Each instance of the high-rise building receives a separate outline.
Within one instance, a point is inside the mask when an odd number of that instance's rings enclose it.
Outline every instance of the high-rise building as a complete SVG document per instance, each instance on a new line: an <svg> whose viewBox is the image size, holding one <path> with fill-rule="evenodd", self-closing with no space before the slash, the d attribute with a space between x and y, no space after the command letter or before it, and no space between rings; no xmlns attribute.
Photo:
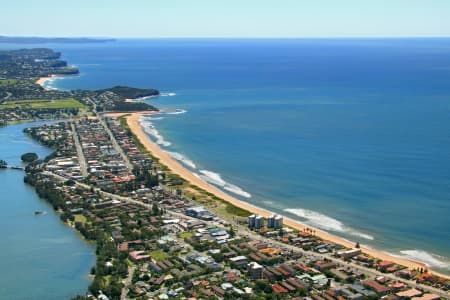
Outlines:
<svg viewBox="0 0 450 300"><path fill-rule="evenodd" d="M248 225L250 229L253 229L255 227L255 223L256 215L252 214L254 215L250 215L248 218Z"/></svg>
<svg viewBox="0 0 450 300"><path fill-rule="evenodd" d="M260 229L264 227L264 218L261 216L257 215L255 219L255 229Z"/></svg>
<svg viewBox="0 0 450 300"><path fill-rule="evenodd" d="M276 229L279 229L283 227L283 217L279 215L276 215L274 219L274 226L272 226Z"/></svg>
<svg viewBox="0 0 450 300"><path fill-rule="evenodd" d="M260 229L264 227L264 219L262 216L253 214L254 215L249 216L248 219L248 225L250 229Z"/></svg>
<svg viewBox="0 0 450 300"><path fill-rule="evenodd" d="M249 275L252 279L262 279L263 277L263 272L264 268L256 262L250 262L247 266L248 271Z"/></svg>
<svg viewBox="0 0 450 300"><path fill-rule="evenodd" d="M267 227L270 228L279 229L283 227L283 217L279 215L271 215L268 219L268 223Z"/></svg>

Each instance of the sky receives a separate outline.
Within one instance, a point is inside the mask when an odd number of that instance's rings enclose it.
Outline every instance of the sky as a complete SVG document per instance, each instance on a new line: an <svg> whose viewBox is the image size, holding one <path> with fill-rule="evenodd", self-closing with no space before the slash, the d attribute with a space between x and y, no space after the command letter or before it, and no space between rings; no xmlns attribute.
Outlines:
<svg viewBox="0 0 450 300"><path fill-rule="evenodd" d="M341 37L450 37L450 0L218 0L27 0L2 1L0 5L0 35L20 36L103 37L133 38L210 37L288 38Z"/></svg>

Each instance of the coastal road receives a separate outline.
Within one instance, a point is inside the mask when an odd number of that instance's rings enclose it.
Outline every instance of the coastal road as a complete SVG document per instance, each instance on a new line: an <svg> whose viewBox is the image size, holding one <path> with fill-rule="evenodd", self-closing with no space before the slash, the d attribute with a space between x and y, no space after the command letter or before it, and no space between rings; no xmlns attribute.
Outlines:
<svg viewBox="0 0 450 300"><path fill-rule="evenodd" d="M269 244L276 245L281 248L287 249L292 251L296 253L300 253L304 255L313 255L323 260L324 259L330 260L342 266L346 266L351 267L356 270L362 273L370 275L374 277L382 276L391 280L403 282L404 283L411 287L420 289L427 292L436 294L443 298L450 299L450 292L446 292L442 290L429 286L417 283L413 281L401 278L392 274L383 273L376 270L365 267L357 264L353 262L346 262L329 254L322 254L310 251L306 251L299 247L294 246L290 245L271 239L263 237L255 233L240 225L236 225L237 227L237 233L242 236L248 236L252 240L258 240Z"/></svg>
<svg viewBox="0 0 450 300"><path fill-rule="evenodd" d="M88 176L86 159L85 158L80 142L78 136L75 126L73 122L70 122L71 126L72 132L77 154L79 163L80 164L81 172L83 177L87 177Z"/></svg>
<svg viewBox="0 0 450 300"><path fill-rule="evenodd" d="M108 134L114 148L121 156L128 170L131 172L133 171L133 166L129 160L128 156L126 154L118 143L115 137L107 125L103 117L98 114L96 107L97 107L95 101L89 98L85 99L91 103L93 107L92 109L94 114L97 118Z"/></svg>
<svg viewBox="0 0 450 300"><path fill-rule="evenodd" d="M352 262L346 262L329 254L322 254L310 251L303 250L302 248L286 244L276 240L267 238L264 237L251 231L246 227L236 223L233 227L234 227L238 235L247 237L252 240L257 240L271 245L275 245L283 249L287 249L291 251L305 255L312 255L322 259L328 259L342 266L349 266L361 273L367 274L373 276L373 277L382 276L391 280L402 282L411 287L420 289L426 292L436 294L446 299L450 299L450 293L433 287L417 283L413 281L404 279L394 275L395 274L388 274L380 272L374 269L367 268ZM109 198L127 203L139 205L151 210L153 204L149 204L126 197L101 191L97 188L94 189L102 195ZM196 219L174 211L168 211L169 214L180 219ZM43 174L52 176L57 179L64 181L69 180L66 178L48 171L44 171ZM77 182L76 184L87 189L92 188L89 185ZM209 225L214 225L214 223L209 221L203 221Z"/></svg>
<svg viewBox="0 0 450 300"><path fill-rule="evenodd" d="M105 121L103 117L99 116L98 115L98 119L108 134L111 142L114 148L121 156L127 168L131 173L133 169L133 166L129 160L128 157L121 147L118 143L115 137L109 128Z"/></svg>

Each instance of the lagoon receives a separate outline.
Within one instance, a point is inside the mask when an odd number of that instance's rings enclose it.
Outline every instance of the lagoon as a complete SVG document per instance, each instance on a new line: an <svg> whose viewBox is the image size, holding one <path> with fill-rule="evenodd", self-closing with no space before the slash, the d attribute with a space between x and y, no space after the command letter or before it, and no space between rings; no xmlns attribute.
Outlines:
<svg viewBox="0 0 450 300"><path fill-rule="evenodd" d="M90 269L95 263L95 247L83 240L77 232L60 221L59 217L45 200L39 198L34 189L23 182L24 172L17 170L0 170L0 202L1 206L0 215L0 234L2 238L0 256L0 299L69 299L79 294L85 294L90 283L89 274ZM42 158L51 153L51 150L35 142L23 133L23 129L41 123L24 123L0 128L0 158L13 165L21 165L20 156L26 152L35 152ZM48 212L42 215L33 215L36 210Z"/></svg>

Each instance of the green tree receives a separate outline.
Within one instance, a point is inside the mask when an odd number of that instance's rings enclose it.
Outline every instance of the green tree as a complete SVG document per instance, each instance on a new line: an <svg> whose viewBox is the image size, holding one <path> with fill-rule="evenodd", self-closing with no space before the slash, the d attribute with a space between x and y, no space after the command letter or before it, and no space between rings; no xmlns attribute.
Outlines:
<svg viewBox="0 0 450 300"><path fill-rule="evenodd" d="M234 229L232 225L230 225L230 228L228 232L229 232L230 237L234 237L235 235L236 234Z"/></svg>
<svg viewBox="0 0 450 300"><path fill-rule="evenodd" d="M159 215L160 211L156 202L154 202L152 206L152 215L156 215L155 216Z"/></svg>
<svg viewBox="0 0 450 300"><path fill-rule="evenodd" d="M30 152L28 153L26 153L21 156L21 159L23 162L30 163L38 159L38 155L36 153Z"/></svg>

